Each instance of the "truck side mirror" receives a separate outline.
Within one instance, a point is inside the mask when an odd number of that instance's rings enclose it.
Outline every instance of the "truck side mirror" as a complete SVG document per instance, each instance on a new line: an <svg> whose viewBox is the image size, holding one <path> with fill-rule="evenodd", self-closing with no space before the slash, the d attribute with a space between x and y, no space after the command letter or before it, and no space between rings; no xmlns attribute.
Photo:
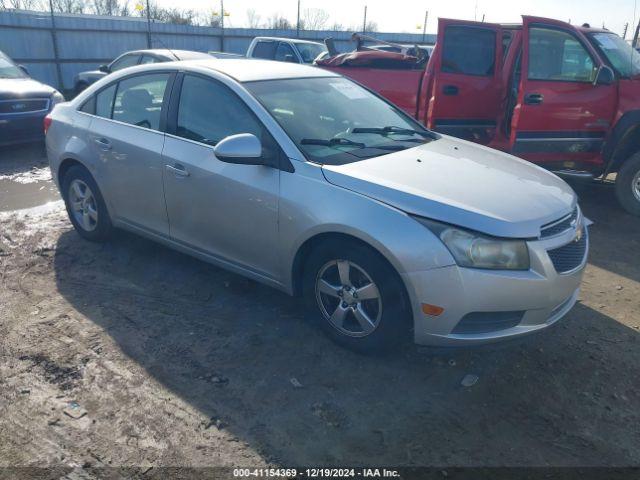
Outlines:
<svg viewBox="0 0 640 480"><path fill-rule="evenodd" d="M100 65L98 69L101 72L106 73L110 73L110 69L108 65Z"/></svg>
<svg viewBox="0 0 640 480"><path fill-rule="evenodd" d="M25 66L21 64L17 66L19 67L18 68L23 71L22 72L28 76L29 76L29 72L26 66Z"/></svg>
<svg viewBox="0 0 640 480"><path fill-rule="evenodd" d="M608 85L612 84L615 80L615 75L612 69L607 66L603 65L599 67L597 72L596 77L594 81L594 85Z"/></svg>

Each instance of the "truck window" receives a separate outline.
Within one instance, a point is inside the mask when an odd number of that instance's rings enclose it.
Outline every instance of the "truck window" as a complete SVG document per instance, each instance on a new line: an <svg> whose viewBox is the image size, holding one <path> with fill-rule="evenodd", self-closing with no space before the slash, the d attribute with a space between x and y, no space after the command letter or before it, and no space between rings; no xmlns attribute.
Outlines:
<svg viewBox="0 0 640 480"><path fill-rule="evenodd" d="M292 48L288 43L280 42L277 48L275 55L275 61L292 61L299 62Z"/></svg>
<svg viewBox="0 0 640 480"><path fill-rule="evenodd" d="M568 32L550 28L532 27L529 33L529 55L528 80L535 80L581 82L593 82L597 71L595 64L590 54L574 36Z"/></svg>
<svg viewBox="0 0 640 480"><path fill-rule="evenodd" d="M496 35L495 31L480 27L470 26L448 26L445 30L441 72L469 75L484 76L493 75L496 55Z"/></svg>
<svg viewBox="0 0 640 480"><path fill-rule="evenodd" d="M277 43L273 41L259 41L255 46L251 57L273 60L275 56L275 54Z"/></svg>

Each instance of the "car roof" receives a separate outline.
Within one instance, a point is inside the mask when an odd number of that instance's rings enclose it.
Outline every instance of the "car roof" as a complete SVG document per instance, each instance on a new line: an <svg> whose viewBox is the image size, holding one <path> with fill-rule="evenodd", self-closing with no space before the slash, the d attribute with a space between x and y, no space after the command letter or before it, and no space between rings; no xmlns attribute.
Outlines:
<svg viewBox="0 0 640 480"><path fill-rule="evenodd" d="M280 62L268 60L250 59L232 59L213 58L205 60L194 60L179 62L174 62L175 65L199 67L217 71L235 79L240 82L245 82L265 80L323 77L339 77L338 74L316 67L286 62Z"/></svg>
<svg viewBox="0 0 640 480"><path fill-rule="evenodd" d="M185 50L171 49L145 49L141 50L135 50L126 52L121 55L132 54L142 54L159 55L164 56L169 58L173 58L177 57L183 60L199 58L205 58L209 56L207 53L203 52Z"/></svg>
<svg viewBox="0 0 640 480"><path fill-rule="evenodd" d="M255 37L253 41L281 41L299 43L305 43L310 44L323 45L321 42L301 39L297 38L275 37Z"/></svg>

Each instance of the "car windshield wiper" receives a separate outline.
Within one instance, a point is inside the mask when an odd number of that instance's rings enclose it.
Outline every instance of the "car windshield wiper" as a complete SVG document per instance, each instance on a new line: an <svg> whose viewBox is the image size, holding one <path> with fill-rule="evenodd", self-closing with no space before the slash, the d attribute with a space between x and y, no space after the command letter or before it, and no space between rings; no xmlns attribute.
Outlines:
<svg viewBox="0 0 640 480"><path fill-rule="evenodd" d="M300 144L307 145L319 145L332 147L341 145L348 146L356 146L360 148L365 148L366 144L359 142L355 142L346 138L342 137L335 137L327 140L323 139L305 138L301 140Z"/></svg>
<svg viewBox="0 0 640 480"><path fill-rule="evenodd" d="M432 132L394 126L386 126L384 127L357 127L352 129L351 133L357 134L366 133L370 133L383 135L402 134L412 134L419 135L426 138L435 139L439 138Z"/></svg>

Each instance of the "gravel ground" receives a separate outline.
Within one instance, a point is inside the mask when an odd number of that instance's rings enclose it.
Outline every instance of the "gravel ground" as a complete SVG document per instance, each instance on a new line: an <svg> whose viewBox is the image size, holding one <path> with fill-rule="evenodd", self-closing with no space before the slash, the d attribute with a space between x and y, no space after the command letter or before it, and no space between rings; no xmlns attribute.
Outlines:
<svg viewBox="0 0 640 480"><path fill-rule="evenodd" d="M579 304L556 327L521 341L470 349L432 349L416 346L387 357L364 357L339 348L303 320L298 302L281 293L124 232L105 245L85 242L72 230L59 201L35 209L0 212L0 466L137 466L140 474L162 466L360 465L427 466L640 466L640 219L625 214L617 205L610 184L580 189L584 211L596 222L591 230L592 250ZM0 177L19 174L21 185L29 185L29 175L39 175L33 185L49 182L29 160L18 173L14 164L0 157ZM478 375L478 381L468 388L461 383L466 374Z"/></svg>

